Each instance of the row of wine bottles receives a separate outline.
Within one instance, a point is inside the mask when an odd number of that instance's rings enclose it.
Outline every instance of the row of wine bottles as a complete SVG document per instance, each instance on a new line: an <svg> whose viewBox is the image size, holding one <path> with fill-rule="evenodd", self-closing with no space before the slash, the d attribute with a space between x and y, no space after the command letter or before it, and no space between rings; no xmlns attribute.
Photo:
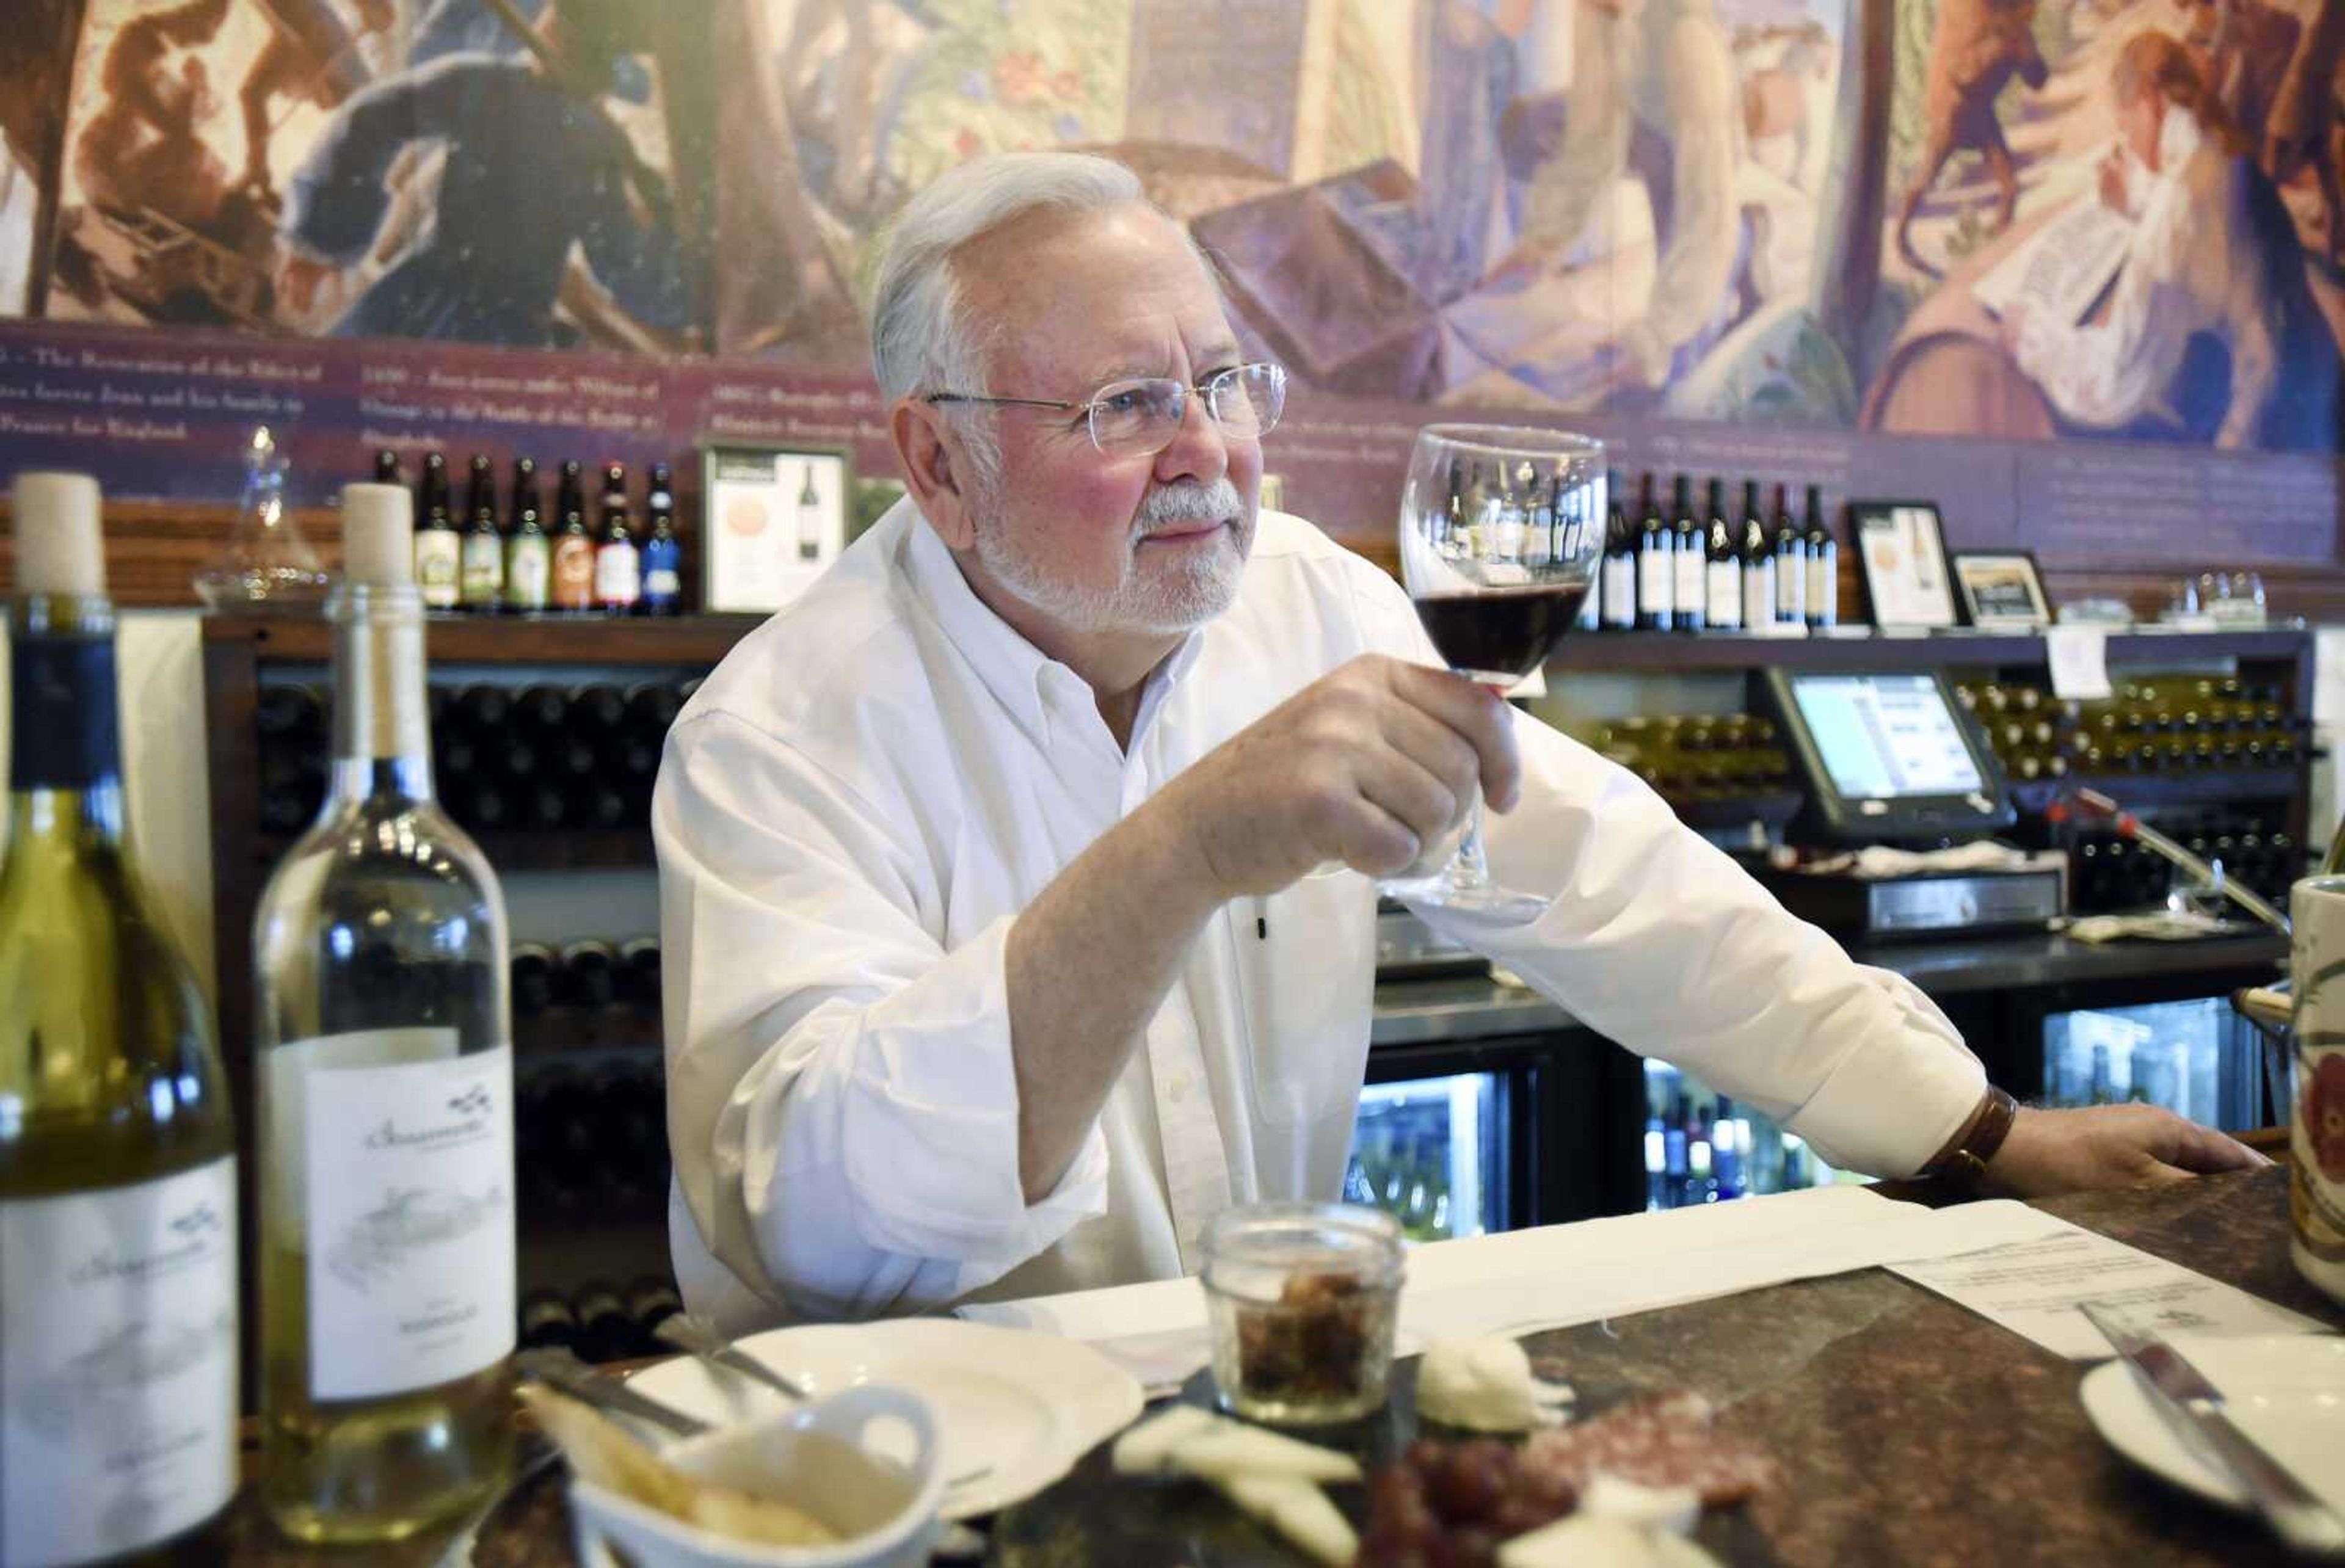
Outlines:
<svg viewBox="0 0 2345 1568"><path fill-rule="evenodd" d="M530 1290L521 1298L517 1327L519 1343L523 1349L565 1349L594 1363L663 1353L670 1348L655 1337L658 1325L683 1309L675 1283L665 1276L647 1274L634 1279L623 1289L609 1280L590 1280L571 1292L545 1287Z"/></svg>
<svg viewBox="0 0 2345 1568"><path fill-rule="evenodd" d="M656 461L648 471L642 526L635 521L624 464L603 464L597 519L589 526L583 469L577 459L560 464L553 513L543 512L537 465L527 456L514 460L506 505L501 508L493 463L484 453L471 458L468 491L462 517L453 511L447 458L436 450L426 454L415 486L414 578L426 608L487 614L674 615L683 609L682 561L670 465ZM375 458L375 481L389 486L403 482L399 454L384 449Z"/></svg>
<svg viewBox="0 0 2345 1568"><path fill-rule="evenodd" d="M440 794L458 823L472 831L616 830L644 825L666 731L697 683L696 679L642 683L632 686L536 684L517 689L486 683L431 686L426 709ZM278 835L298 832L316 818L329 782L331 689L300 683L264 685L254 712L259 746L261 827Z"/></svg>
<svg viewBox="0 0 2345 1568"><path fill-rule="evenodd" d="M324 810L334 830L306 835L274 870L256 912L253 996L260 1349L260 1504L282 1534L312 1547L397 1540L474 1510L502 1489L513 1469L510 1362L517 1324L512 1030L504 903L490 865L432 795L422 601L416 589L411 496L401 487L357 484L343 492L344 574L331 605L338 765ZM125 838L113 613L106 595L98 486L85 475L22 473L15 481L10 832L0 879L0 1563L47 1565L161 1552L191 1560L225 1559L224 1520L239 1475L237 1139L210 1009L142 885Z"/></svg>
<svg viewBox="0 0 2345 1568"><path fill-rule="evenodd" d="M1714 801L1786 792L1794 787L1789 755L1781 744L1774 722L1760 715L1638 715L1599 726L1591 737L1594 750L1634 773L1663 795L1676 801Z"/></svg>
<svg viewBox="0 0 2345 1568"><path fill-rule="evenodd" d="M2307 872L2301 849L2291 835L2259 817L2228 811L2185 823L2161 821L2162 829L2202 859L2219 864L2227 876L2284 905L2290 885ZM2115 834L2081 834L2069 848L2070 905L2078 913L2128 911L2162 905L2178 880L2176 869L2162 856Z"/></svg>
<svg viewBox="0 0 2345 1568"><path fill-rule="evenodd" d="M523 1217L534 1222L566 1226L584 1221L649 1219L664 1211L669 1178L664 1073L656 1057L639 1057L580 1071L565 1067L543 1067L522 1076L514 1109Z"/></svg>
<svg viewBox="0 0 2345 1568"><path fill-rule="evenodd" d="M1824 517L1820 486L1805 487L1805 521L1792 516L1787 484L1775 484L1771 511L1762 506L1761 481L1743 481L1740 516L1729 515L1724 479L1709 478L1703 506L1696 510L1690 475L1675 475L1671 502L1665 511L1659 501L1653 473L1644 473L1639 495L1632 503L1625 497L1617 471L1610 478L1605 546L1597 588L1581 605L1582 629L1619 631L1746 632L1797 627L1822 632L1839 623L1838 543Z"/></svg>
<svg viewBox="0 0 2345 1568"><path fill-rule="evenodd" d="M2046 688L2017 683L1961 683L1955 691L2010 778L2017 782L2142 774L2273 772L2296 768L2309 744L2309 722L2288 710L2277 687L2246 684L2235 678L2166 676L2128 683L2109 698L2089 702L2059 701Z"/></svg>

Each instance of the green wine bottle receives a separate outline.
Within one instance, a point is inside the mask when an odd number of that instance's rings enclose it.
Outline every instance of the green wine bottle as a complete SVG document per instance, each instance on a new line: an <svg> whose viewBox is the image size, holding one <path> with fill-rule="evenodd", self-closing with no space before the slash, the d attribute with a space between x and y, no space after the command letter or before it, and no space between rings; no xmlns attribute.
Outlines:
<svg viewBox="0 0 2345 1568"><path fill-rule="evenodd" d="M217 1529L237 1484L238 1327L233 1123L210 1013L188 966L153 913L127 843L118 732L114 612L105 592L98 486L85 475L21 473L14 487L18 592L9 604L12 723L9 836L0 872L0 1563L22 1565L224 1558Z"/></svg>
<svg viewBox="0 0 2345 1568"><path fill-rule="evenodd" d="M475 844L450 822L434 797L428 726L423 606L414 583L411 501L397 487L351 485L343 491L344 582L333 602L335 695L331 782L319 818L272 874L256 918L263 1412L267 1455L263 1503L284 1533L310 1544L394 1542L464 1513L502 1488L512 1462L510 1359L517 1325L507 926L499 884Z"/></svg>

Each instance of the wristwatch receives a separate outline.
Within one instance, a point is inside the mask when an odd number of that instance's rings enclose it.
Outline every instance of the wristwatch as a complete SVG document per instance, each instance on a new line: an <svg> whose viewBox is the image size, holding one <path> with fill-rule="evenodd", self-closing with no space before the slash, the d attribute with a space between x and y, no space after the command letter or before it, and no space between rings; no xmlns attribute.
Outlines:
<svg viewBox="0 0 2345 1568"><path fill-rule="evenodd" d="M1925 1176L1953 1179L1973 1189L1983 1183L1988 1162L1995 1157L2013 1126L2018 1107L2013 1096L1990 1083L1981 1105L1963 1131L1923 1172Z"/></svg>

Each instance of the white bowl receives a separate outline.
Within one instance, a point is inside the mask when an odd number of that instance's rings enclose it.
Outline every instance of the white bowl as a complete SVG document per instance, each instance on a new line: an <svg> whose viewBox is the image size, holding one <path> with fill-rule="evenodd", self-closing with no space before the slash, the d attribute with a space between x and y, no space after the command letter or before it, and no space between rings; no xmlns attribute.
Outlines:
<svg viewBox="0 0 2345 1568"><path fill-rule="evenodd" d="M939 1421L928 1400L909 1389L874 1384L848 1390L778 1413L692 1438L663 1450L663 1458L689 1474L797 1506L838 1533L839 1542L821 1546L787 1547L747 1543L700 1528L608 1490L574 1480L570 1492L575 1549L587 1568L616 1568L615 1548L644 1568L921 1568L939 1527L939 1507L945 1486ZM910 1452L905 1454L901 1428L910 1429Z"/></svg>

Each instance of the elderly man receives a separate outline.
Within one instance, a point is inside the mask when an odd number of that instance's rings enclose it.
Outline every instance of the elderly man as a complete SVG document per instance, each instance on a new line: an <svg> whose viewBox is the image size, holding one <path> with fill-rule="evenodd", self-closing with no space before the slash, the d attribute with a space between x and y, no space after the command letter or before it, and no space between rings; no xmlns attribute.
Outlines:
<svg viewBox="0 0 2345 1568"><path fill-rule="evenodd" d="M665 946L674 1249L686 1301L736 1330L785 1316L866 1317L1193 1270L1203 1226L1229 1202L1336 1193L1363 1076L1372 995L1373 875L1400 870L1458 816L1478 784L1499 811L1490 851L1504 881L1557 895L1538 922L1506 931L1451 926L1617 1040L1660 1051L1800 1132L1836 1163L1894 1173L1986 1148L2009 1118L1943 1016L1901 979L1855 966L1822 934L1794 920L1632 777L1435 663L1398 585L1298 519L1256 511L1264 440L1284 404L1280 371L1244 362L1210 268L1122 167L1092 157L1042 153L975 162L939 180L903 211L878 276L873 354L909 493L804 597L739 643L673 726L655 804ZM2228 1140L2144 1107L2016 1115L1987 1170L2014 1191L2154 1179L2258 1158Z"/></svg>

